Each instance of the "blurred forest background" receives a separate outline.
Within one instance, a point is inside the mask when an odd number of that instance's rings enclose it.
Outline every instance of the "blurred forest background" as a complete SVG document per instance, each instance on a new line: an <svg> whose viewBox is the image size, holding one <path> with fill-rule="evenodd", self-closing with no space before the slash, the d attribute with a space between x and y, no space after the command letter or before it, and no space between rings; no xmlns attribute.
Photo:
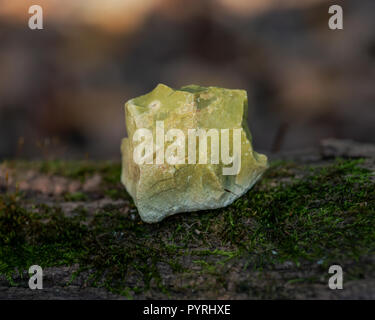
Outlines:
<svg viewBox="0 0 375 320"><path fill-rule="evenodd" d="M0 159L17 157L32 158L97 158L118 159L120 155L120 142L125 133L123 104L129 99L149 91L160 82L176 88L190 83L245 89L249 95L249 121L256 149L263 152L282 151L318 146L320 140L327 137L349 138L364 142L375 142L375 1L277 0L70 0L0 0ZM333 4L340 4L344 11L344 30L331 31L328 27L328 7ZM29 30L28 25L28 7L34 4L40 4L44 10L44 30Z"/></svg>

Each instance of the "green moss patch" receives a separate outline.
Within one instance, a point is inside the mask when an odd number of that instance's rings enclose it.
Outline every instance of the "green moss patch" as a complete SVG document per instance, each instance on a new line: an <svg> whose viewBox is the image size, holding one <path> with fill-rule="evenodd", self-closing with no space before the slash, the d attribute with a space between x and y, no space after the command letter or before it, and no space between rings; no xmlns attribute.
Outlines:
<svg viewBox="0 0 375 320"><path fill-rule="evenodd" d="M175 215L158 224L149 225L141 222L131 201L127 208L110 205L88 212L84 207L67 216L59 206L36 205L29 207L33 199L22 193L0 194L0 273L8 278L11 285L19 285L13 277L17 271L22 272L35 263L43 267L79 264L79 273L85 273L87 285L105 287L113 292L130 297L145 293L151 288L162 297L172 297L193 290L228 290L229 272L245 273L277 270L283 263L292 263L295 270L324 270L332 263L349 264L375 254L375 190L371 171L363 167L363 160L339 160L332 163L310 166L282 162L274 163L264 177L255 187L229 207L217 210ZM83 179L94 173L101 173L105 187L99 197L107 197L111 191L114 198L129 199L126 193L121 193L120 166L105 164L75 164L75 168L61 162L57 165L39 166L41 172ZM312 276L286 279L285 283L297 285L301 282L320 281L318 273ZM365 276L371 267L361 268L356 264L348 274L353 278ZM249 281L239 279L235 290L241 292L250 286ZM66 195L66 200L87 201L83 193ZM175 279L182 279L177 286ZM268 290L275 292L273 285Z"/></svg>

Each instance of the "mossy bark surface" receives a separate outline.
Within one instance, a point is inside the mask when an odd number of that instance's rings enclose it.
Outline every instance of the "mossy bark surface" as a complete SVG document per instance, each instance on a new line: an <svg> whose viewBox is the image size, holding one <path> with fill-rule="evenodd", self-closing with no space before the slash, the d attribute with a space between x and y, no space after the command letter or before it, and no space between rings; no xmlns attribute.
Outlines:
<svg viewBox="0 0 375 320"><path fill-rule="evenodd" d="M332 143L323 145L321 152L309 151L271 157L270 168L255 187L226 208L171 216L159 223L150 225L141 221L131 198L120 183L121 164L112 162L74 161L4 161L0 167L0 299L22 298L123 299L153 298L158 299L204 299L319 298L375 298L375 161L369 148L359 148L356 143L347 142L346 149L336 150ZM328 285L328 267L333 264L341 265L344 271L344 290L329 290ZM28 268L36 263L44 269L44 290L30 290L28 286Z"/></svg>

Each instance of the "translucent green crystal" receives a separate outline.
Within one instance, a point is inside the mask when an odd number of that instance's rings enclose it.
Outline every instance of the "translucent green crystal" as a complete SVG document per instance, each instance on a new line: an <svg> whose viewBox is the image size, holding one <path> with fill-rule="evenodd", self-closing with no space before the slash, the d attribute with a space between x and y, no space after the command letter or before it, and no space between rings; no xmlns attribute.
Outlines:
<svg viewBox="0 0 375 320"><path fill-rule="evenodd" d="M154 90L147 94L130 100L125 105L126 124L128 137L123 139L121 149L123 158L121 179L127 190L134 200L143 221L151 223L160 221L166 217L181 212L188 212L225 207L248 191L260 177L267 167L267 156L257 153L252 149L250 132L247 125L247 95L245 90L234 90L215 87L202 87L194 85L185 86L178 90L173 89L160 83ZM192 129L204 129L207 133L211 129L217 130L220 151L216 152L212 144L215 139L211 137L207 138L207 163L201 161L200 154L201 139L197 137L195 146L188 146L189 135ZM137 129L149 129L152 141L152 154L144 163L137 162L134 155L140 146L140 142L133 139ZM170 129L178 129L184 133L185 139L179 144L174 140L165 139L161 148L157 134L156 123L163 124L163 132L167 133ZM224 131L229 128L229 154L233 160L232 164L224 164L222 160ZM170 165L167 159L168 150L172 150L173 142L186 152L179 158L179 162ZM226 168L233 166L236 158L240 166L235 174L224 174ZM196 163L189 163L188 153L195 150L196 155ZM239 152L235 154L235 131L240 139ZM219 163L214 162L215 155L219 157Z"/></svg>

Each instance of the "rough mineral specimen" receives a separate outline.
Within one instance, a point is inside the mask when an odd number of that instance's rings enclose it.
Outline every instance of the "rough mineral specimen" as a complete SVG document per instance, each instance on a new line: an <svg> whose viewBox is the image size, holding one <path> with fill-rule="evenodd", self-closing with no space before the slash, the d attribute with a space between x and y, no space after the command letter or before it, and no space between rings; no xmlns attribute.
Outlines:
<svg viewBox="0 0 375 320"><path fill-rule="evenodd" d="M168 216L181 212L188 212L225 207L248 191L260 177L267 167L267 157L252 150L250 131L246 122L247 104L247 95L245 90L233 90L215 87L202 87L194 85L185 86L178 91L160 83L154 90L147 94L130 100L125 105L126 122L128 137L123 139L121 149L123 158L121 179L127 190L134 200L142 220L149 223L158 222Z"/></svg>

